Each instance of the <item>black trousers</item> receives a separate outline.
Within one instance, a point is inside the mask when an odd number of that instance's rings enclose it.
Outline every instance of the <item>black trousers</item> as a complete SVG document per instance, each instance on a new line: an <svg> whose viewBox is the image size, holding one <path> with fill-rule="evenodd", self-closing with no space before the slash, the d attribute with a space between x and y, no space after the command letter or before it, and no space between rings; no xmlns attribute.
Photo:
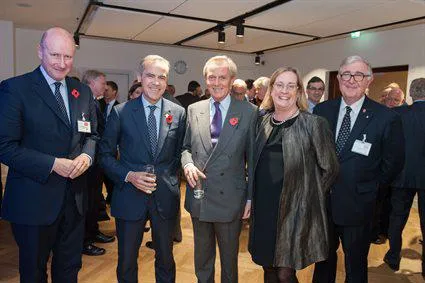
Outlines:
<svg viewBox="0 0 425 283"><path fill-rule="evenodd" d="M47 264L51 250L53 254L51 268L51 272L52 282L63 283L77 282L78 277L78 273L82 265L81 255L82 251L84 231L84 216L80 215L76 206L74 193L68 188L66 191L61 210L57 219L50 225L35 226L11 223L12 231L16 242L19 248L19 261L20 283L47 283Z"/></svg>
<svg viewBox="0 0 425 283"><path fill-rule="evenodd" d="M88 203L88 209L86 213L85 234L84 240L85 244L92 243L99 230L98 220L101 203L102 199L101 199L103 180L103 171L98 164L95 164L89 168L87 179Z"/></svg>
<svg viewBox="0 0 425 283"><path fill-rule="evenodd" d="M337 252L340 242L342 243L342 247L344 252L346 277L344 282L351 283L364 283L368 282L367 273L367 267L368 263L367 259L370 245L370 223L359 226L345 226L337 225L331 220L329 220L330 249L328 259L324 261L315 264L313 279L313 283L335 283L336 278L337 258Z"/></svg>
<svg viewBox="0 0 425 283"><path fill-rule="evenodd" d="M376 239L379 235L388 236L389 222L390 215L391 211L391 187L381 185L379 188L377 198L374 214L371 224L371 240Z"/></svg>
<svg viewBox="0 0 425 283"><path fill-rule="evenodd" d="M420 222L422 237L424 237L425 227L425 189L405 188L393 188L391 201L392 209L390 216L389 235L388 234L389 240L390 248L385 257L389 262L396 264L400 264L400 254L402 246L402 232L407 222L415 195L418 194L418 203ZM425 252L425 246L422 244L422 262Z"/></svg>
<svg viewBox="0 0 425 283"><path fill-rule="evenodd" d="M152 236L155 252L155 272L156 282L161 283L170 283L175 282L176 274L176 269L173 254L173 240L176 218L168 219L163 219L158 212L152 196L148 202L148 207L141 219L136 221L129 221L116 218L116 227L118 242L118 255L117 278L119 283L134 283L138 282L138 265L137 261L140 247L143 239L143 234L145 225L148 218L150 219Z"/></svg>

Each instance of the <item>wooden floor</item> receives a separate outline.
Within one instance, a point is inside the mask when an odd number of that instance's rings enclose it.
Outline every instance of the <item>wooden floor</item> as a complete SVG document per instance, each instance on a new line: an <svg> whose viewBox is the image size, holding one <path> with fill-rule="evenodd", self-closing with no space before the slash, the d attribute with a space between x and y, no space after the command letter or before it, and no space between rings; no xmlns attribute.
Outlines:
<svg viewBox="0 0 425 283"><path fill-rule="evenodd" d="M417 240L421 238L417 211L414 207L403 235L404 239L400 272L393 273L381 260L388 248L388 244L377 246L372 244L369 256L369 282L374 283L383 282L387 283L404 282L424 282L420 274L421 270L420 251L421 247ZM115 270L117 262L117 241L109 244L98 244L107 250L106 255L98 257L83 256L83 267L79 274L79 282L86 283L101 283L116 282ZM177 269L177 282L197 282L194 274L193 251L193 235L190 217L187 212L183 210L181 223L183 234L183 242L174 245L174 253ZM0 219L0 282L14 283L19 282L18 265L18 251L12 236L9 223ZM245 224L240 239L239 270L239 282L245 283L254 282L262 282L262 269L253 263L247 250L248 228ZM143 244L139 252L139 282L155 282L153 265L154 259L154 252L144 246L145 242L150 239L150 233L145 233ZM296 273L300 282L311 282L312 272L312 266ZM108 234L114 234L114 220L100 223L101 231ZM338 268L337 282L344 282L344 268L341 256ZM217 257L216 266L216 282L220 282L219 276L220 272L219 260Z"/></svg>

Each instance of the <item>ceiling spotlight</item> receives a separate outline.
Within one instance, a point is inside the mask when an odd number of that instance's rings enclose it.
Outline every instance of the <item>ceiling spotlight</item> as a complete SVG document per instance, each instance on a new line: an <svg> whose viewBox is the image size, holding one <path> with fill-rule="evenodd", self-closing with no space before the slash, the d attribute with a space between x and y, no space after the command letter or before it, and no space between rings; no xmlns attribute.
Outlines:
<svg viewBox="0 0 425 283"><path fill-rule="evenodd" d="M80 45L80 40L79 35L76 31L74 34L74 35L73 39L74 37L75 46L78 48Z"/></svg>
<svg viewBox="0 0 425 283"><path fill-rule="evenodd" d="M221 30L221 31L218 32L218 43L224 44L225 42L225 32Z"/></svg>
<svg viewBox="0 0 425 283"><path fill-rule="evenodd" d="M242 38L240 37L244 37L244 27L242 22L238 24L236 28L236 36Z"/></svg>
<svg viewBox="0 0 425 283"><path fill-rule="evenodd" d="M261 62L261 58L259 54L257 54L255 58L255 65L259 65Z"/></svg>

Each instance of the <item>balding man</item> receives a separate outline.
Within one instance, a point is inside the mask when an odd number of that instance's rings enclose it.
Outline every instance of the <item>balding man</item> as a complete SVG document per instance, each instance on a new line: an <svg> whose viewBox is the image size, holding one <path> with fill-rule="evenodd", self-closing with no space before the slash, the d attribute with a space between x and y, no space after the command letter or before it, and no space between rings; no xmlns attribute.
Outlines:
<svg viewBox="0 0 425 283"><path fill-rule="evenodd" d="M247 91L247 84L241 79L236 79L233 83L231 92L231 96L240 101L246 100L245 95Z"/></svg>
<svg viewBox="0 0 425 283"><path fill-rule="evenodd" d="M75 46L72 35L63 29L55 27L44 32L38 48L38 55L42 64L32 72L3 81L0 86L0 161L9 167L2 217L11 223L13 234L19 248L19 260L20 282L47 282L46 265L52 251L53 256L51 270L52 282L77 282L78 272L82 265L81 256L84 232L84 215L87 205L85 172L89 167L94 157L97 136L96 131L97 125L94 101L90 89L85 85L67 76L72 69Z"/></svg>

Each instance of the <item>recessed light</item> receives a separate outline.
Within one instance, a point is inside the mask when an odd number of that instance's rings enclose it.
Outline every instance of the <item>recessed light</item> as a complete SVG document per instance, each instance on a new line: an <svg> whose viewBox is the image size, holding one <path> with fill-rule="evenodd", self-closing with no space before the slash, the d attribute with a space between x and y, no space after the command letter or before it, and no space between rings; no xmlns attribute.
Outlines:
<svg viewBox="0 0 425 283"><path fill-rule="evenodd" d="M16 4L18 7L27 8L32 7L32 5L27 3L18 3Z"/></svg>

